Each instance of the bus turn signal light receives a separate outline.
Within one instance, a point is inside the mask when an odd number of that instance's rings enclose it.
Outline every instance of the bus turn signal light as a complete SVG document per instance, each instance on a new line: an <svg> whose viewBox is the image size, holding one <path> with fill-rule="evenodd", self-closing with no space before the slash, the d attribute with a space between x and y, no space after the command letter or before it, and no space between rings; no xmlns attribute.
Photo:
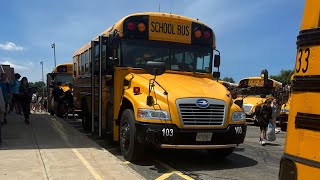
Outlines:
<svg viewBox="0 0 320 180"><path fill-rule="evenodd" d="M210 32L209 31L205 31L204 34L205 39L209 39L210 37Z"/></svg>
<svg viewBox="0 0 320 180"><path fill-rule="evenodd" d="M136 95L140 94L140 87L134 87L133 90L134 95Z"/></svg>
<svg viewBox="0 0 320 180"><path fill-rule="evenodd" d="M196 38L200 38L202 34L200 30L196 30L194 33L194 34Z"/></svg>
<svg viewBox="0 0 320 180"><path fill-rule="evenodd" d="M134 31L135 29L135 24L133 22L129 22L127 23L127 27L130 31Z"/></svg>
<svg viewBox="0 0 320 180"><path fill-rule="evenodd" d="M138 29L140 32L144 32L146 29L146 27L144 23L139 23L138 25Z"/></svg>

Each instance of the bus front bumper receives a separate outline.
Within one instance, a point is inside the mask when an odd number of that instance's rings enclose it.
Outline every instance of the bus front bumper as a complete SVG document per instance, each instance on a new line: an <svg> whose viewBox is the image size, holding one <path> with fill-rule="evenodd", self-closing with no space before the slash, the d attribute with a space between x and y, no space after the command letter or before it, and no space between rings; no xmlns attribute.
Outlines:
<svg viewBox="0 0 320 180"><path fill-rule="evenodd" d="M146 144L150 144L160 148L181 149L207 149L230 148L235 147L239 144L243 143L245 138L247 127L245 124L235 125L230 125L225 129L179 129L176 125L154 124L136 123L136 132L139 143ZM197 137L199 133L206 134L212 134L211 140L203 141L199 141Z"/></svg>

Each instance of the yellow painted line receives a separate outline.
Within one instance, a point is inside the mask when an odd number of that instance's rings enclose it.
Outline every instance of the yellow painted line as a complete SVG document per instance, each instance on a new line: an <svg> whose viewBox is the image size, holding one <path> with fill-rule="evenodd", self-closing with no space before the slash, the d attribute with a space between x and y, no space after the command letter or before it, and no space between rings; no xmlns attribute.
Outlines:
<svg viewBox="0 0 320 180"><path fill-rule="evenodd" d="M160 161L156 160L155 161L155 162L166 168L168 171L168 172L164 174L157 178L157 179L160 178L159 180L163 180L167 178L173 174L176 174L181 177L187 180L194 180L193 178L187 175L186 175L170 166Z"/></svg>
<svg viewBox="0 0 320 180"><path fill-rule="evenodd" d="M128 161L124 161L123 164L130 164L130 162Z"/></svg>
<svg viewBox="0 0 320 180"><path fill-rule="evenodd" d="M173 173L172 172L170 173L166 173L155 179L156 180L164 180L171 176Z"/></svg>
<svg viewBox="0 0 320 180"><path fill-rule="evenodd" d="M74 149L72 149L72 150L80 160L86 167L89 171L94 177L97 180L103 180L103 179L94 169L86 159L82 156L78 150Z"/></svg>

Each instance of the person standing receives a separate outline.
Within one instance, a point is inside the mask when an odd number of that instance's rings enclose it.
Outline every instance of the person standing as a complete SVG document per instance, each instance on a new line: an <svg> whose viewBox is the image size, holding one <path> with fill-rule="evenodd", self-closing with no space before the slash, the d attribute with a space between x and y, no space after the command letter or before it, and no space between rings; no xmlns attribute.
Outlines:
<svg viewBox="0 0 320 180"><path fill-rule="evenodd" d="M2 144L2 140L1 129L3 125L3 116L5 108L5 102L2 94L2 90L0 87L0 145Z"/></svg>
<svg viewBox="0 0 320 180"><path fill-rule="evenodd" d="M19 89L20 87L20 82L19 80L21 76L19 73L15 73L14 77L15 79L11 81L10 85L11 85L12 97L10 109L10 113L11 112L13 111L13 108L15 108L16 113L21 114L22 114L21 110L20 95Z"/></svg>
<svg viewBox="0 0 320 180"><path fill-rule="evenodd" d="M29 88L28 79L25 77L24 76L21 80L20 93L21 97L21 101L23 112L25 119L25 123L29 124L30 106L31 101L33 92L31 88Z"/></svg>
<svg viewBox="0 0 320 180"><path fill-rule="evenodd" d="M263 105L258 106L255 110L255 114L257 117L259 122L260 128L260 143L263 147L266 143L266 133L267 129L270 119L272 119L272 113L271 100L266 100Z"/></svg>
<svg viewBox="0 0 320 180"><path fill-rule="evenodd" d="M63 98L62 97L64 94L63 90L60 88L61 84L61 82L59 82L54 84L54 88L53 88L51 97L50 102L51 102L53 97L54 101L54 114L58 117L62 117L63 115L61 114L61 110L62 102Z"/></svg>
<svg viewBox="0 0 320 180"><path fill-rule="evenodd" d="M7 118L6 120L7 114L7 109L10 102L10 89L9 84L7 80L6 74L5 73L1 73L0 80L0 85L2 92L5 103L4 116L4 123L7 124Z"/></svg>
<svg viewBox="0 0 320 180"><path fill-rule="evenodd" d="M272 122L275 128L275 133L279 133L280 131L280 130L276 128L276 119L278 108L278 104L276 99L274 99L271 104L272 110Z"/></svg>

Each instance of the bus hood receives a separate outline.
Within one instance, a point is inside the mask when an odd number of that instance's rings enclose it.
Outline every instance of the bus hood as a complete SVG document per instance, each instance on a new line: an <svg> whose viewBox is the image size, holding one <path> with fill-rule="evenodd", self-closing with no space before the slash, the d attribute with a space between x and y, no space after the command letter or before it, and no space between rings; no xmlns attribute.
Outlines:
<svg viewBox="0 0 320 180"><path fill-rule="evenodd" d="M247 96L249 97L245 97L243 100L243 104L249 104L255 106L262 104L267 99L265 98L258 97L252 96Z"/></svg>
<svg viewBox="0 0 320 180"><path fill-rule="evenodd" d="M264 98L253 96L248 96L243 99L243 108L244 112L248 115L251 115L254 111L256 107L264 103L265 100L269 98Z"/></svg>
<svg viewBox="0 0 320 180"><path fill-rule="evenodd" d="M156 77L156 81L168 92L170 98L174 98L195 97L212 98L224 100L229 99L228 95L230 94L224 86L217 82L213 80L206 78L202 78L190 76L175 74L166 73ZM148 86L148 81L154 77L148 74L137 74L135 75L141 78L133 79L139 82L142 86ZM157 89L158 90L163 92L164 91L158 88ZM144 83L143 80L141 80L144 79Z"/></svg>

